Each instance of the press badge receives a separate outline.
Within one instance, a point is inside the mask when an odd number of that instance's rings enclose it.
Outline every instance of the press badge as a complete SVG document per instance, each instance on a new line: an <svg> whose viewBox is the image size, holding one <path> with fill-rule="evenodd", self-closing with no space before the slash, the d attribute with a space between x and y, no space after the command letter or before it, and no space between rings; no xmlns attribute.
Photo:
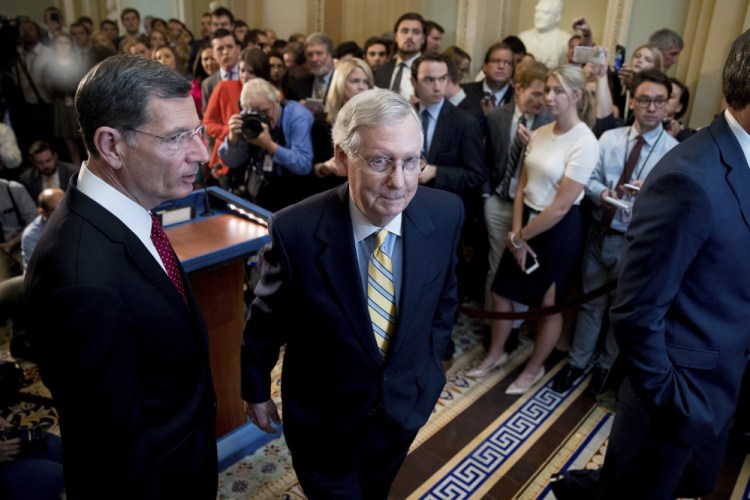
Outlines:
<svg viewBox="0 0 750 500"><path fill-rule="evenodd" d="M270 157L267 153L264 157L262 169L263 172L269 172L267 173L273 172L273 162Z"/></svg>

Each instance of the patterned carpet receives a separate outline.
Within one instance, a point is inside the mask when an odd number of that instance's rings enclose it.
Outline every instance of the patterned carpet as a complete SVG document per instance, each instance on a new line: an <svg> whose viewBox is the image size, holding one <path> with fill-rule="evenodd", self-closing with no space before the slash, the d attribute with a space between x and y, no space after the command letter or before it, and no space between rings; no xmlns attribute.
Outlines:
<svg viewBox="0 0 750 500"><path fill-rule="evenodd" d="M412 499L474 499L485 498L487 491L540 440L565 410L585 389L589 381L588 372L579 378L568 392L560 394L551 389L551 380L566 362L562 361L551 369L536 389L519 398L458 453L446 459L445 464L407 498ZM460 316L453 335L457 348L453 366L447 372L448 382L430 419L417 436L410 452L417 448L477 400L527 359L532 349L532 342L522 336L519 348L513 353L508 364L480 381L468 378L464 375L481 361L484 352L480 341L481 321ZM291 466L291 457L282 436L241 459L219 474L219 499L305 499ZM549 478L555 472L568 469L599 468L602 464L614 415L601 406L593 405L573 429L547 457L517 492L512 494L512 498L554 500L549 487ZM750 458L747 459L737 480L732 500L750 500ZM279 380L281 359L274 370L274 380ZM278 402L280 390L277 383L274 398Z"/></svg>
<svg viewBox="0 0 750 500"><path fill-rule="evenodd" d="M461 315L453 333L453 339L456 345L456 352L453 365L446 374L448 381L428 423L421 430L414 441L412 449L420 445L456 415L477 399L506 374L528 357L530 350L530 343L526 342L516 353L508 364L485 379L480 381L467 378L464 373L474 367L481 359L483 351L476 332L481 330L481 322ZM219 499L252 498L304 498L295 477L289 452L283 437L277 439L219 473ZM282 356L272 374L275 389L272 396L280 408L281 396L278 380L281 374Z"/></svg>
<svg viewBox="0 0 750 500"><path fill-rule="evenodd" d="M465 377L465 373L477 365L483 357L483 349L477 332L481 331L481 321L461 315L453 332L456 349L453 366L447 372L448 382L429 421L420 431L412 446L412 450L419 446L479 398L527 359L531 352L532 342L522 337L519 348L514 352L508 364L481 380L477 380ZM289 452L282 436L230 466L220 473L219 486L219 499L251 498L255 499L304 498L293 471ZM282 360L280 360L273 373L276 382L273 398L279 404L280 390L278 383Z"/></svg>
<svg viewBox="0 0 750 500"><path fill-rule="evenodd" d="M519 398L459 452L452 457L447 457L444 465L407 498L458 499L481 498L545 433L588 384L588 374L584 374L566 394L558 394L550 388L552 378L565 365L563 360L552 368L536 389ZM481 361L484 352L480 342L481 321L460 316L453 335L457 347L453 365L447 372L448 382L430 419L417 436L411 450L416 449L500 382L529 357L533 342L522 337L508 364L481 380L466 378L465 373ZM219 474L219 499L305 499L291 466L291 459L283 435L229 466ZM566 469L599 468L603 460L613 415L600 406L593 406L549 455L512 498L555 500L549 488L549 477L555 472ZM17 404L3 412L3 416L20 414L22 426L43 421L54 433L59 434L58 420L47 390L41 382L36 365L28 361L18 360L24 371L25 383L22 391L27 397ZM734 485L730 500L750 500L750 455L745 458L736 479L729 484ZM10 332L7 326L0 326L0 359L12 359L9 349ZM281 358L273 373L275 383L273 397L280 405Z"/></svg>
<svg viewBox="0 0 750 500"><path fill-rule="evenodd" d="M17 361L24 373L24 380L21 392L22 396L20 402L7 408L0 408L0 415L8 419L17 414L20 418L20 425L31 425L35 423L43 423L51 433L59 435L58 417L56 411L51 404L50 393L41 381L37 365L32 362L21 359L14 359L10 352L11 328L9 322L0 326L0 360Z"/></svg>

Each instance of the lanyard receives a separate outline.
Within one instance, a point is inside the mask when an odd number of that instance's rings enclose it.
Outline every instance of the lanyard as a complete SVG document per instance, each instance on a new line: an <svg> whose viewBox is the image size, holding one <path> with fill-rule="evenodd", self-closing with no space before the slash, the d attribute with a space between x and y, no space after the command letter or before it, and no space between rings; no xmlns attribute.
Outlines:
<svg viewBox="0 0 750 500"><path fill-rule="evenodd" d="M636 174L635 179L640 179L640 175L647 164L649 159L655 148L659 142L664 132L664 128L663 127L655 142L650 148L649 152L645 160L641 165L637 173ZM627 164L628 154L627 141L625 147L623 168ZM627 135L628 139L633 129L633 125ZM632 175L630 180L629 178L628 181L632 180Z"/></svg>

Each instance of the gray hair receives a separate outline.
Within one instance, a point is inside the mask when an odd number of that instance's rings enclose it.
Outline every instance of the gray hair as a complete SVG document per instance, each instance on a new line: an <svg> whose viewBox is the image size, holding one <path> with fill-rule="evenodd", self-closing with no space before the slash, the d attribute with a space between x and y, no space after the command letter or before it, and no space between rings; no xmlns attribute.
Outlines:
<svg viewBox="0 0 750 500"><path fill-rule="evenodd" d="M130 55L117 55L106 59L91 69L79 83L75 99L75 106L82 137L89 154L94 158L98 157L99 153L94 142L94 135L97 129L104 126L115 128L132 141L132 134L128 130L140 128L151 120L147 109L150 98L164 99L190 97L191 83L180 73L156 61Z"/></svg>
<svg viewBox="0 0 750 500"><path fill-rule="evenodd" d="M681 36L674 31L666 28L663 28L651 34L648 40L648 45L656 46L660 51L666 51L674 47L678 48L681 51L684 47L684 42Z"/></svg>
<svg viewBox="0 0 750 500"><path fill-rule="evenodd" d="M420 137L420 145L423 141L422 128L416 111L409 101L392 91L378 88L374 88L358 94L348 101L340 110L333 126L332 135L334 146L339 145L348 156L359 149L361 140L359 129L363 127L372 128L402 120L408 117L412 117L418 126Z"/></svg>
<svg viewBox="0 0 750 500"><path fill-rule="evenodd" d="M304 43L304 49L306 49L313 45L325 45L328 55L333 52L333 42L329 37L322 33L318 32L315 32L307 36Z"/></svg>
<svg viewBox="0 0 750 500"><path fill-rule="evenodd" d="M272 102L280 103L280 93L273 85L263 78L254 78L249 80L243 85L240 97L240 104L243 109L250 109L250 102L258 98L264 98Z"/></svg>

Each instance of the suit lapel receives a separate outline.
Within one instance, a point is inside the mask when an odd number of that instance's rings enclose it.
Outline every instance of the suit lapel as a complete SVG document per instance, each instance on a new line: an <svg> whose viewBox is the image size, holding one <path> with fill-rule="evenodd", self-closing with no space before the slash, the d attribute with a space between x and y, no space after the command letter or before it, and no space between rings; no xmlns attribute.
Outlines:
<svg viewBox="0 0 750 500"><path fill-rule="evenodd" d="M353 331L362 345L363 350L368 353L375 363L381 363L380 355L372 332L371 321L367 308L365 292L362 288L353 235L348 203L348 182L331 194L331 200L321 218L321 222L316 232L316 237L323 246L318 258L320 272L328 281L336 299L340 304L342 313L347 317Z"/></svg>
<svg viewBox="0 0 750 500"><path fill-rule="evenodd" d="M72 189L70 208L80 216L88 221L110 239L123 245L127 252L134 267L138 269L144 277L148 281L165 296L168 301L181 313L187 313L187 307L169 278L151 254L132 231L110 212L77 190L77 176L70 181L76 189Z"/></svg>
<svg viewBox="0 0 750 500"><path fill-rule="evenodd" d="M500 138L499 145L502 147L503 153L506 153L510 143L510 133L515 105L512 106L508 105L501 108L502 117L500 121Z"/></svg>
<svg viewBox="0 0 750 500"><path fill-rule="evenodd" d="M503 97L501 102L497 104L500 106L504 105L513 101L514 93L514 87L509 81L508 86L508 88Z"/></svg>
<svg viewBox="0 0 750 500"><path fill-rule="evenodd" d="M416 321L432 321L432 318L416 317L409 313L415 310L422 291L421 285L427 282L427 271L432 268L432 259L435 254L433 244L430 240L430 236L435 230L435 226L426 207L419 202L419 191L403 213L402 225L403 243L403 267L401 285L401 298L398 310L394 342L389 353L388 359L396 359L404 342L408 341L409 332L413 330L412 324Z"/></svg>
<svg viewBox="0 0 750 500"><path fill-rule="evenodd" d="M723 114L711 124L711 132L718 146L721 157L727 168L726 180L738 202L746 228L750 230L750 184L750 169L740 146Z"/></svg>

